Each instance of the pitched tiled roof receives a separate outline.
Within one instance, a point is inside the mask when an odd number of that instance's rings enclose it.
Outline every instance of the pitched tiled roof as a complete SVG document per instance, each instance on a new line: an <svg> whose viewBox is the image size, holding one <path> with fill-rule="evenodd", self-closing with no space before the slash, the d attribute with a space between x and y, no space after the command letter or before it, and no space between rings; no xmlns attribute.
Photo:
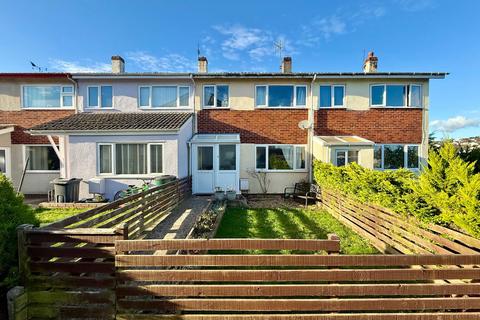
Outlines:
<svg viewBox="0 0 480 320"><path fill-rule="evenodd" d="M155 130L166 131L174 131L180 129L185 122L192 116L192 113L182 112L143 112L141 113L80 113L61 119L52 121L44 124L38 125L30 129L31 133L52 132L89 131L151 131Z"/></svg>

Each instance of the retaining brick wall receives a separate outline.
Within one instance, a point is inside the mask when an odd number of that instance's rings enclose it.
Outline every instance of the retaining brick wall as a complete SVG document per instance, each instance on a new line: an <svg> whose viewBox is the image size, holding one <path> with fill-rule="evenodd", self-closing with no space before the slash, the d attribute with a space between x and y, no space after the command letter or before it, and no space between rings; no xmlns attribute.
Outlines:
<svg viewBox="0 0 480 320"><path fill-rule="evenodd" d="M422 109L405 109L372 109L363 111L340 109L318 110L315 114L315 135L356 135L368 139L377 143L416 143L420 144L422 141Z"/></svg>
<svg viewBox="0 0 480 320"><path fill-rule="evenodd" d="M48 139L44 136L32 136L24 132L26 130L34 126L51 121L69 116L75 113L73 110L23 110L19 111L0 111L0 124L15 124L15 130L11 134L11 144L49 144Z"/></svg>

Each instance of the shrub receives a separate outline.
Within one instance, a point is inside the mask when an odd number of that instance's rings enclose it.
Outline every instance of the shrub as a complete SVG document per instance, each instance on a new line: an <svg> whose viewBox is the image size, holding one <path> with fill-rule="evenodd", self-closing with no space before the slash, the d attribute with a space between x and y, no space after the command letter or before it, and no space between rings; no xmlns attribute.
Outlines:
<svg viewBox="0 0 480 320"><path fill-rule="evenodd" d="M475 236L480 237L480 174L474 174L474 164L463 161L456 153L455 147L450 143L446 143L437 151L431 150L429 156L429 165L423 169L419 177L406 168L394 171L377 171L364 168L354 163L344 167L336 167L332 165L316 161L314 165L315 180L319 185L346 193L360 201L378 204L403 214L415 216L424 221L456 226Z"/></svg>
<svg viewBox="0 0 480 320"><path fill-rule="evenodd" d="M17 194L14 189L9 179L4 175L0 173L0 287L4 286L8 287L12 285L16 282L17 274L17 242L16 229L18 225L25 224L36 224L37 222L33 212L29 206L24 204L23 200L23 196Z"/></svg>

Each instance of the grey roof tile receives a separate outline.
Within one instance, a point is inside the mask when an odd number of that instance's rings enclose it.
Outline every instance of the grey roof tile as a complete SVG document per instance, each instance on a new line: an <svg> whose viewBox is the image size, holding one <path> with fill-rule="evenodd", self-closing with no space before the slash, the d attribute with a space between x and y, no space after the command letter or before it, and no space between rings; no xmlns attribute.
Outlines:
<svg viewBox="0 0 480 320"><path fill-rule="evenodd" d="M31 132L36 132L47 131L51 132L58 131L64 132L73 131L128 131L135 130L146 131L151 130L172 131L180 129L183 125L192 115L192 113L184 112L141 112L136 113L80 113L64 118L39 125L30 129Z"/></svg>

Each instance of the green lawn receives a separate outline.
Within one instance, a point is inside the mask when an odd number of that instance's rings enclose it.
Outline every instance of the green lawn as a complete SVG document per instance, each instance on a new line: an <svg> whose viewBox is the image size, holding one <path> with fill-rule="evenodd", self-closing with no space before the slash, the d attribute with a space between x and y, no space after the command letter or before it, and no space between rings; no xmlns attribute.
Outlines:
<svg viewBox="0 0 480 320"><path fill-rule="evenodd" d="M340 237L341 242L341 253L346 254L373 254L378 252L369 242L338 221L326 211L322 210L296 209L262 209L228 208L224 215L215 238L274 238L321 239L326 239L328 233L334 233Z"/></svg>
<svg viewBox="0 0 480 320"><path fill-rule="evenodd" d="M65 218L82 212L88 210L87 208L76 209L72 208L56 208L52 209L48 208L35 208L34 211L35 216L41 226L42 225L57 221Z"/></svg>

